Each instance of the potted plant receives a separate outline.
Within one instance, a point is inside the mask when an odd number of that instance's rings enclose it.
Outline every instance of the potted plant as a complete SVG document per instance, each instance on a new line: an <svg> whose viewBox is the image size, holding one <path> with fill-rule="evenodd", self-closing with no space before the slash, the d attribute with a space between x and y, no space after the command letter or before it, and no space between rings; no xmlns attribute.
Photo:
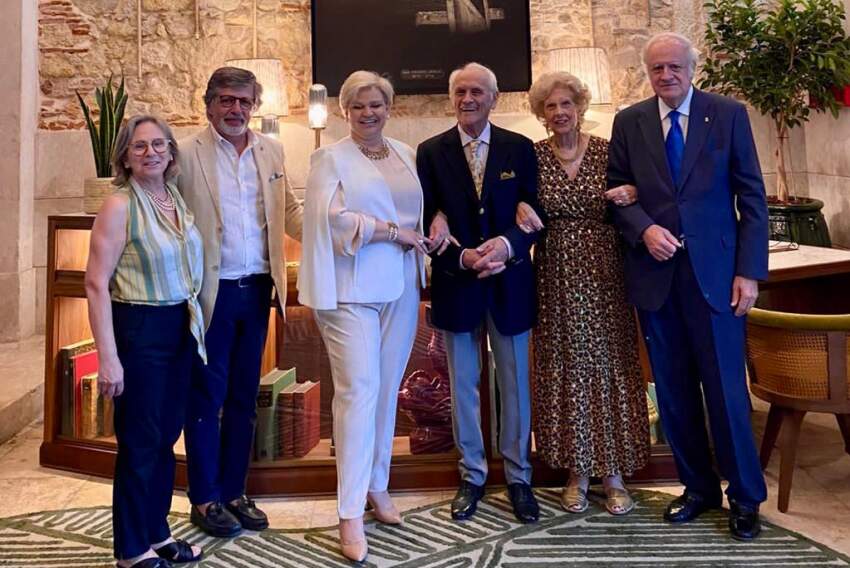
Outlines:
<svg viewBox="0 0 850 568"><path fill-rule="evenodd" d="M122 122L127 100L127 95L124 89L124 80L123 76L117 90L113 94L113 75L110 75L105 87L95 89L95 99L98 109L98 122L93 119L91 110L78 91L75 91L85 119L90 138L96 169L97 177L84 179L84 191L83 208L85 213L97 213L104 200L114 189L111 184L113 176L111 161L118 132Z"/></svg>
<svg viewBox="0 0 850 568"><path fill-rule="evenodd" d="M777 177L776 196L769 198L772 238L830 247L828 230L820 210L824 203L815 199L796 197L789 190L785 153L790 130L808 121L811 113L828 111L836 118L841 105L832 92L835 86L850 84L850 42L843 28L845 15L843 6L834 0L708 0L705 5L707 14L705 45L708 52L703 68L702 87L746 99L758 111L771 118L777 139L776 160Z"/></svg>

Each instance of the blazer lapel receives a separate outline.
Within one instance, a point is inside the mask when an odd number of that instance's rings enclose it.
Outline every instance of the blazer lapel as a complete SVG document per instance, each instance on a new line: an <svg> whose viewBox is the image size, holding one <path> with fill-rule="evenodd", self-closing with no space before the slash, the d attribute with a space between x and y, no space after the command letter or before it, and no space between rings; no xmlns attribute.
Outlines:
<svg viewBox="0 0 850 568"><path fill-rule="evenodd" d="M694 89L688 121L688 130L679 182L678 189L683 187L693 169L713 123L714 113L713 107L699 90Z"/></svg>
<svg viewBox="0 0 850 568"><path fill-rule="evenodd" d="M674 187L674 184L667 160L664 140L662 126L657 104L657 98L654 97L647 102L639 119L639 125L645 140L648 151L653 162L665 186L672 195Z"/></svg>
<svg viewBox="0 0 850 568"><path fill-rule="evenodd" d="M274 173L270 164L269 148L267 148L263 140L258 137L257 142L253 148L253 156L257 169L260 187L263 197L266 220L267 225L273 217L272 212L274 209L275 197L271 189L271 177Z"/></svg>
<svg viewBox="0 0 850 568"><path fill-rule="evenodd" d="M456 126L443 135L443 151L445 160L454 171L455 175L467 196L474 204L478 204L478 197L475 190L475 186L463 148L460 142L460 136Z"/></svg>
<svg viewBox="0 0 850 568"><path fill-rule="evenodd" d="M205 134L196 139L196 151L200 168L208 189L215 210L219 220L221 222L222 218L217 176L217 158L215 145L216 141L211 131L212 126L209 126Z"/></svg>

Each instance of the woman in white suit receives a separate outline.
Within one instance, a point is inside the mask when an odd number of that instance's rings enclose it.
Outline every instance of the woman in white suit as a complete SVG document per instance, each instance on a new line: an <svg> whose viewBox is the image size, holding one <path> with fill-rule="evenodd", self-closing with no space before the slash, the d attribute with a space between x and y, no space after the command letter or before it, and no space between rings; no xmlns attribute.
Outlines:
<svg viewBox="0 0 850 568"><path fill-rule="evenodd" d="M362 517L367 500L380 521L398 524L402 520L387 491L399 385L412 348L417 322L420 287L425 284L424 259L432 241L423 235L422 220L423 198L411 147L382 135L393 98L393 88L387 80L369 71L355 71L341 86L339 105L350 126L350 135L313 153L305 196L302 254L298 283L300 303L312 307L330 358L334 387L333 411L338 481L338 504L340 539L343 555L358 562L366 558L367 548Z"/></svg>

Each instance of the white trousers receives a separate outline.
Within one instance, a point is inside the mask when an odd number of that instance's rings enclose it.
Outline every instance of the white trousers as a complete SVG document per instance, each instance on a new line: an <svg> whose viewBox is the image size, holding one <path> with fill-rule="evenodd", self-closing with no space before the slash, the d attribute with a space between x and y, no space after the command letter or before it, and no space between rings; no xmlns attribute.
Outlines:
<svg viewBox="0 0 850 568"><path fill-rule="evenodd" d="M401 297L391 303L339 304L336 310L315 310L315 317L328 352L335 391L332 404L337 473L338 514L342 520L363 516L367 493L387 491L397 408L398 391L412 348L418 320L419 288L415 252L405 256L405 286Z"/></svg>

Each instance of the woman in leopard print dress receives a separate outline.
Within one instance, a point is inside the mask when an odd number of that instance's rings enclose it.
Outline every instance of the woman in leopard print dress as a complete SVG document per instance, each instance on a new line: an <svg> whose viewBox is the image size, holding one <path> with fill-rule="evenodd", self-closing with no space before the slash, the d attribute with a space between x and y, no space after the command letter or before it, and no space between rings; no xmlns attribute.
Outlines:
<svg viewBox="0 0 850 568"><path fill-rule="evenodd" d="M571 477L561 499L566 510L580 513L588 507L587 492L590 477L602 477L607 498L605 507L613 514L628 514L634 504L621 479L646 465L650 451L646 396L639 363L633 314L626 302L621 255L615 228L605 222L607 199L623 206L635 200L635 189L629 185L606 191L607 141L581 132L580 125L589 101L589 90L576 78L566 73L550 73L538 79L529 91L530 105L552 136L535 144L539 164L538 183L539 200L548 218L546 230L535 250L540 319L533 338L534 357L533 384L537 452L550 467L568 469Z"/></svg>

